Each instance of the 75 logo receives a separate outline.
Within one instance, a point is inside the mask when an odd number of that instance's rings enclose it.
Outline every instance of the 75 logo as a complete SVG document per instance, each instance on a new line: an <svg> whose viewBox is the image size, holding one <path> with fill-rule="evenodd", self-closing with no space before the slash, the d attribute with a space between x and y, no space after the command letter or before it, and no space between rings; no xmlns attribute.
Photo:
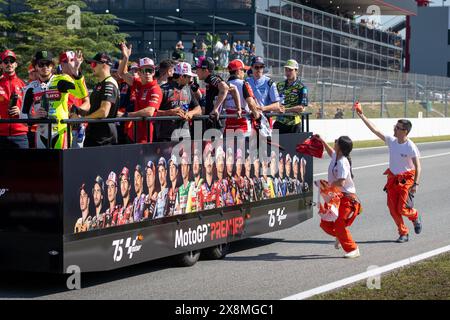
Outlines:
<svg viewBox="0 0 450 320"><path fill-rule="evenodd" d="M124 239L117 240L113 241L112 246L115 247L114 254L113 256L114 262L119 262L122 260L124 252L124 248L127 250L127 254L129 259L132 259L134 253L139 252L142 246L140 245L136 245L136 244L138 240L139 236L136 236L133 240L131 237L127 238L125 244L125 246L123 249Z"/></svg>
<svg viewBox="0 0 450 320"><path fill-rule="evenodd" d="M268 211L269 217L269 227L271 227L271 228L275 226L276 222L278 222L278 225L281 225L282 221L288 217L286 216L288 215L284 214L285 209L284 206L281 210L281 208L273 209Z"/></svg>

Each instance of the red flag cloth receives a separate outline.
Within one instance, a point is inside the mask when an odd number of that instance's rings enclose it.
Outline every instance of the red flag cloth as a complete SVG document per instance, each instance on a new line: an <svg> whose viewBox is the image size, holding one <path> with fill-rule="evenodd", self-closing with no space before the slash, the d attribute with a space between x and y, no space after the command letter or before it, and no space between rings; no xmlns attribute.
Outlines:
<svg viewBox="0 0 450 320"><path fill-rule="evenodd" d="M314 136L312 136L304 141L303 143L297 145L296 150L299 153L303 154L310 155L317 158L321 158L323 157L324 147L321 141Z"/></svg>

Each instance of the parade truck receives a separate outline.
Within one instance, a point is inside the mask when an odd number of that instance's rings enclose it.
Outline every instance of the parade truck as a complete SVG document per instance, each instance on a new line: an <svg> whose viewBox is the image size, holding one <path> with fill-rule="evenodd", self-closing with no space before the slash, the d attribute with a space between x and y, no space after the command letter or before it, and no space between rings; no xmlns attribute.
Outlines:
<svg viewBox="0 0 450 320"><path fill-rule="evenodd" d="M312 218L312 198L313 160L311 156L296 153L296 146L309 137L309 113L302 116L302 133L279 135L279 141L268 140L268 148L259 148L256 154L249 154L247 140L244 148L235 143L235 149L221 144L223 140L188 142L194 148L189 149L186 142L182 148L175 142L118 145L84 148L52 149L50 143L46 149L22 149L0 150L0 269L7 270L58 273L67 273L74 265L84 272L106 271L171 256L180 266L192 266L201 256L211 259L222 259L227 253L232 242L292 227ZM73 129L83 123L89 125L98 122L118 123L144 121L148 129L151 122L169 120L157 118L123 118L99 120L77 119L62 120L68 127L68 135L72 136ZM56 120L16 119L0 119L1 123L21 122L30 125L49 126L48 133Z"/></svg>

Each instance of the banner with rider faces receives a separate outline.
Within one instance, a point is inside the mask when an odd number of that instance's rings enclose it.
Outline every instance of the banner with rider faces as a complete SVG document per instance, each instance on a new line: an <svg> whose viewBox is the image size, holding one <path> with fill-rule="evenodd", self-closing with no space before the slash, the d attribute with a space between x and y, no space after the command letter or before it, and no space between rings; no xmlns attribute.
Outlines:
<svg viewBox="0 0 450 320"><path fill-rule="evenodd" d="M285 201L286 197L300 197L309 192L312 181L312 157L295 153L296 145L306 139L306 134L279 135L278 143L266 144L265 148L252 146L248 138L243 144L218 140L214 142L195 142L181 145L174 142L66 150L64 158L64 234L88 232L94 230L111 228L151 220L155 220L230 207L237 207L247 203L271 201Z"/></svg>

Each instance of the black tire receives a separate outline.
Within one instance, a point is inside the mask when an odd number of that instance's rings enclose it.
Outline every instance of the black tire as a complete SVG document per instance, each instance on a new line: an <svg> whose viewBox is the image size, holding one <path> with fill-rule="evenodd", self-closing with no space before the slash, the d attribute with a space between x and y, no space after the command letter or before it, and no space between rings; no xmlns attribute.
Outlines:
<svg viewBox="0 0 450 320"><path fill-rule="evenodd" d="M175 257L174 260L176 265L180 267L188 267L192 266L199 260L200 256L200 251L189 251L191 252L184 253Z"/></svg>
<svg viewBox="0 0 450 320"><path fill-rule="evenodd" d="M207 259L212 260L217 260L222 259L226 256L229 251L230 245L229 243L225 243L214 247L208 248L202 250L202 258L203 256Z"/></svg>

